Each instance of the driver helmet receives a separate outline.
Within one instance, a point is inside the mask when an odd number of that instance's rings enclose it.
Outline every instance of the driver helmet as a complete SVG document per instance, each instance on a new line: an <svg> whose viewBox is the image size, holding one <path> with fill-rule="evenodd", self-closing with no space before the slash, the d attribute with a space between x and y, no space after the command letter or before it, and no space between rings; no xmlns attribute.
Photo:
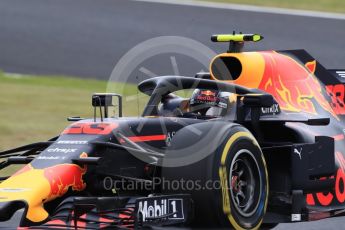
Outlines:
<svg viewBox="0 0 345 230"><path fill-rule="evenodd" d="M203 116L223 116L226 112L228 107L229 97L230 93L218 91L219 90L201 89L195 89L190 99L189 104L189 108L190 112Z"/></svg>

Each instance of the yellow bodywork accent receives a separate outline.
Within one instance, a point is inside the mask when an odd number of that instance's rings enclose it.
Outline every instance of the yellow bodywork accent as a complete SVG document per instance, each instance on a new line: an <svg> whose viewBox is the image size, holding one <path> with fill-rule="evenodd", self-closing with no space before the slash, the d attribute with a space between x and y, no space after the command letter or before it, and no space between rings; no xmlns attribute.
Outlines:
<svg viewBox="0 0 345 230"><path fill-rule="evenodd" d="M214 61L218 58L225 57L234 57L238 59L242 64L242 71L240 75L237 79L233 80L228 80L224 82L232 83L244 86L250 88L258 88L260 84L262 79L257 76L263 76L265 68L265 61L262 55L258 52L246 52L244 53L223 53L218 55L214 57L210 63L210 70L211 78L215 80L220 81L215 75L212 71L212 66Z"/></svg>
<svg viewBox="0 0 345 230"><path fill-rule="evenodd" d="M44 175L44 171L41 169L32 169L18 175L14 175L0 184L0 202L4 202L18 200L22 200L27 202L28 206L28 212L26 218L33 222L39 222L43 221L48 218L48 214L44 208L43 205L44 200L41 200L48 197L50 192L50 185ZM39 190L40 194L37 193Z"/></svg>

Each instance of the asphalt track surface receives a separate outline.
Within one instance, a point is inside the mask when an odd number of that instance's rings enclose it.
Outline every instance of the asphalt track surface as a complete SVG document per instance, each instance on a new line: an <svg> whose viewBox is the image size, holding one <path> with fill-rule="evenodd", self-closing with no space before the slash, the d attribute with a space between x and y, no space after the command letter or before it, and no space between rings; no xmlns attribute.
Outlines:
<svg viewBox="0 0 345 230"><path fill-rule="evenodd" d="M226 46L210 43L210 34L229 32L233 30L260 33L266 38L258 44L248 46L247 49L259 50L264 49L296 49L303 48L307 50L327 68L345 68L345 20L341 20L250 12L222 9L206 8L120 0L30 0L0 0L0 69L6 72L19 73L71 75L88 78L108 79L117 61L132 47L145 40L159 36L171 35L188 37L199 41L217 52L225 51ZM345 218L335 218L310 223L290 224L281 224L275 229L344 229Z"/></svg>

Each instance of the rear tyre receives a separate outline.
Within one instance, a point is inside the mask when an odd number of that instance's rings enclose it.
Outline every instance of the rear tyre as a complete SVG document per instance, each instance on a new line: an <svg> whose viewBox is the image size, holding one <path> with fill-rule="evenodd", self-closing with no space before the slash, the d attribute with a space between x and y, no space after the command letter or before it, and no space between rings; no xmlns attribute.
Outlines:
<svg viewBox="0 0 345 230"><path fill-rule="evenodd" d="M178 180L182 178L186 181L193 180L199 182L202 186L191 191L177 191L190 194L195 202L195 226L224 227L231 227L235 229L259 229L266 211L268 195L268 178L265 160L258 143L249 131L240 125L232 125L224 134L225 138L219 142L219 146L216 151L204 159L191 165L175 168L163 168L163 178L170 180ZM167 192L178 192L176 191L166 191Z"/></svg>

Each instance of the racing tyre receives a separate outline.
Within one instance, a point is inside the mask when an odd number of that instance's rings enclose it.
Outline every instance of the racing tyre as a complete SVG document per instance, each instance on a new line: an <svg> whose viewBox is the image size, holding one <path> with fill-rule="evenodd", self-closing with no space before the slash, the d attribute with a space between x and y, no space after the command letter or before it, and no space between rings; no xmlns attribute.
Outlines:
<svg viewBox="0 0 345 230"><path fill-rule="evenodd" d="M224 131L224 127L217 130L224 132L216 150L207 157L191 165L175 168L163 168L163 178L171 180L178 180L182 178L186 181L192 180L197 181L207 187L199 187L191 191L178 191L185 193L190 193L195 203L195 221L194 225L198 227L231 227L235 229L259 229L266 211L268 196L268 177L265 160L260 147L251 133L246 129L239 125L232 125ZM176 140L172 144L180 145L180 140ZM187 133L181 136L188 135L190 140L194 139ZM175 134L177 139L179 135ZM211 143L205 143L206 146Z"/></svg>

